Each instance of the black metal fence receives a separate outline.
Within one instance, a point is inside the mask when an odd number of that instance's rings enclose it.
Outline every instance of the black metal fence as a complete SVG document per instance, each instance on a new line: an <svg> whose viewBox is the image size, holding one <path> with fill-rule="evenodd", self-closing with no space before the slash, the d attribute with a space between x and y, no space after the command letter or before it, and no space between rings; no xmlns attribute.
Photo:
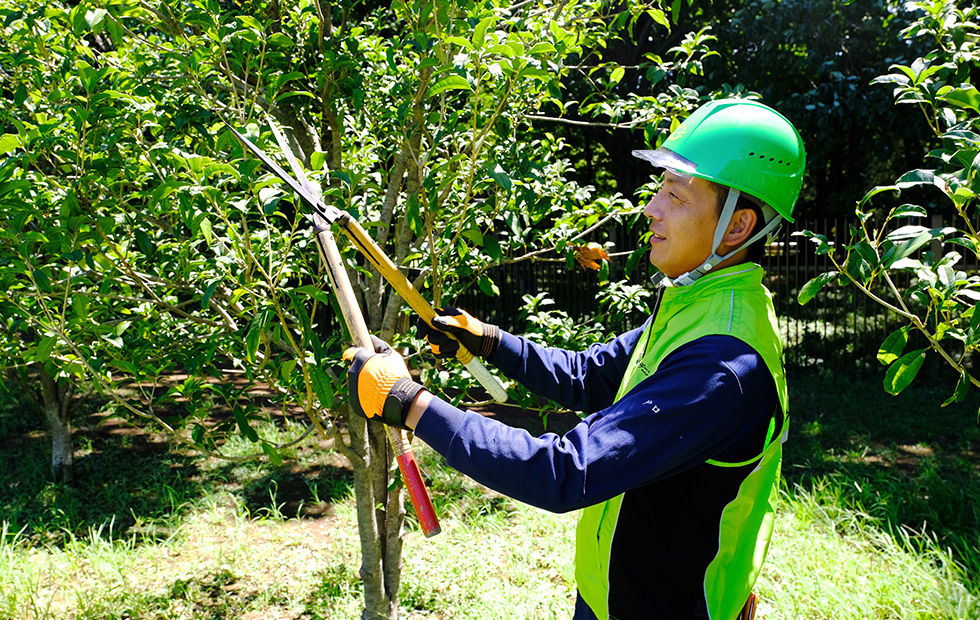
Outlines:
<svg viewBox="0 0 980 620"><path fill-rule="evenodd" d="M838 287L836 283L829 284L805 306L798 303L799 290L811 279L834 268L828 257L816 255L814 245L803 236L793 236L793 232L806 229L824 235L837 244L847 242L848 219L799 221L784 227L761 262L767 273L766 285L772 292L785 346L785 362L789 374L815 373L861 375L871 371L880 372L876 357L879 346L888 334L899 327L898 320L853 287ZM477 316L519 334L528 327L520 318L524 296L544 293L556 302L553 308L563 310L582 330L592 326L602 315L599 302L601 289L596 273L559 259L550 261L526 261L498 267L489 274L500 290L500 296L488 297L476 291L463 294L455 303ZM647 316L640 311L622 317L614 324L603 325L609 333L616 333L639 325ZM617 253L634 249L642 232L641 228L619 243L632 245L616 248ZM611 268L622 272L625 256L615 256ZM645 263L635 273L645 269Z"/></svg>
<svg viewBox="0 0 980 620"><path fill-rule="evenodd" d="M835 268L827 255L818 255L812 242L801 236L793 236L794 231L809 230L824 235L835 244L845 243L848 238L848 225L853 219L801 221L785 226L778 239L769 248L763 264L767 274L767 286L773 294L774 302L782 333L787 371L792 374L819 372L834 375L841 373L862 375L878 368L877 353L880 345L888 334L899 327L898 319L853 286L839 287L835 281L824 287L819 294L803 306L798 301L799 292L806 282Z"/></svg>

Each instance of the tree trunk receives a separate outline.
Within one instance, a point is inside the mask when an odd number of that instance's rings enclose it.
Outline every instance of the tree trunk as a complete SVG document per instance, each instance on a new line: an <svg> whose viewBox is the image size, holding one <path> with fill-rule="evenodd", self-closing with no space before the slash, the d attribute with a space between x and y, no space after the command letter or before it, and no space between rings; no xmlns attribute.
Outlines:
<svg viewBox="0 0 980 620"><path fill-rule="evenodd" d="M356 416L348 415L350 441L351 461L353 467L358 528L361 547L361 564L358 577L362 580L365 608L361 616L366 620L385 617L380 611L387 608L384 600L383 575L381 568L381 552L377 518L374 508L374 485L371 480L372 456L368 440L367 422Z"/></svg>
<svg viewBox="0 0 980 620"><path fill-rule="evenodd" d="M71 383L66 386L60 385L58 381L47 372L43 365L38 365L39 380L41 385L39 405L47 421L52 439L52 474L55 482L70 485L74 483L73 453L71 431L71 398L74 391Z"/></svg>
<svg viewBox="0 0 980 620"><path fill-rule="evenodd" d="M369 424L359 416L348 416L349 443L338 447L347 454L353 466L358 528L361 550L361 562L359 574L364 590L364 608L361 620L397 620L398 616L404 510L403 494L400 487L389 490L388 486L391 457L384 430L380 423Z"/></svg>
<svg viewBox="0 0 980 620"><path fill-rule="evenodd" d="M55 482L70 485L74 483L73 452L70 420L58 414L58 407L45 407L45 415L48 421L52 439L52 474Z"/></svg>
<svg viewBox="0 0 980 620"><path fill-rule="evenodd" d="M402 485L389 486L393 454L388 444L385 430L380 422L369 424L358 416L348 415L349 444L345 444L338 434L335 444L348 456L354 471L355 494L361 552L360 576L364 590L364 606L361 620L394 620L398 619L403 526L405 517ZM331 170L341 169L343 164L343 119L336 109L337 90L325 87L321 93L320 108L321 115L320 142L328 154L327 164ZM363 281L357 272L347 269L353 283L358 281L359 305L369 330L376 334L383 325L383 301L387 288L381 275L372 267L370 271L374 277L368 282ZM395 166L390 179L386 202L388 207L393 208L398 196L404 169L403 163ZM321 24L321 37L332 31L329 3L317 3ZM392 211L385 208L381 224L376 231L378 244L384 248ZM390 340L392 333L382 329L381 337Z"/></svg>

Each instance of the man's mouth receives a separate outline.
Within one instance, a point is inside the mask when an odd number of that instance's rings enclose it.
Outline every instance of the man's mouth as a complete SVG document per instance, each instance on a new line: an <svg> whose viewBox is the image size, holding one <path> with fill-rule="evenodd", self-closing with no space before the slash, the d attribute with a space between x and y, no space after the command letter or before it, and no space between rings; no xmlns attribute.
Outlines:
<svg viewBox="0 0 980 620"><path fill-rule="evenodd" d="M651 231L651 238L656 239L660 239L662 240L667 238L655 232Z"/></svg>

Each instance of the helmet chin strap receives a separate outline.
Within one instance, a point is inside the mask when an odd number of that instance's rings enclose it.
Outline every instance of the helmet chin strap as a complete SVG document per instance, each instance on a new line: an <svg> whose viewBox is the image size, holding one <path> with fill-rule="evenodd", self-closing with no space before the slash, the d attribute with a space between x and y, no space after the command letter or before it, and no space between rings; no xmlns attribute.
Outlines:
<svg viewBox="0 0 980 620"><path fill-rule="evenodd" d="M685 286L691 284L714 268L723 261L725 257L735 253L767 235L781 223L782 218L769 207L763 206L762 210L765 215L768 210L774 214L761 230L724 256L720 256L717 252L727 231L741 192L733 188L729 188L727 197L718 221L714 234L711 253L703 264L697 268L671 280L672 284L678 286Z"/></svg>

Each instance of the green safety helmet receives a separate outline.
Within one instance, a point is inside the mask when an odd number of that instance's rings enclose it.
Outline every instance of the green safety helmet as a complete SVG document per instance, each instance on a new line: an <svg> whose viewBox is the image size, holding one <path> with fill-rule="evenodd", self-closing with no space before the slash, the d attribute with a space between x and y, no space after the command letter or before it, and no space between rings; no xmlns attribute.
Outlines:
<svg viewBox="0 0 980 620"><path fill-rule="evenodd" d="M783 116L768 106L749 100L729 99L712 101L700 107L674 130L658 150L633 150L633 155L646 160L658 167L666 168L681 174L703 178L743 192L763 202L788 221L794 222L792 214L802 186L806 157L802 138L793 125Z"/></svg>

